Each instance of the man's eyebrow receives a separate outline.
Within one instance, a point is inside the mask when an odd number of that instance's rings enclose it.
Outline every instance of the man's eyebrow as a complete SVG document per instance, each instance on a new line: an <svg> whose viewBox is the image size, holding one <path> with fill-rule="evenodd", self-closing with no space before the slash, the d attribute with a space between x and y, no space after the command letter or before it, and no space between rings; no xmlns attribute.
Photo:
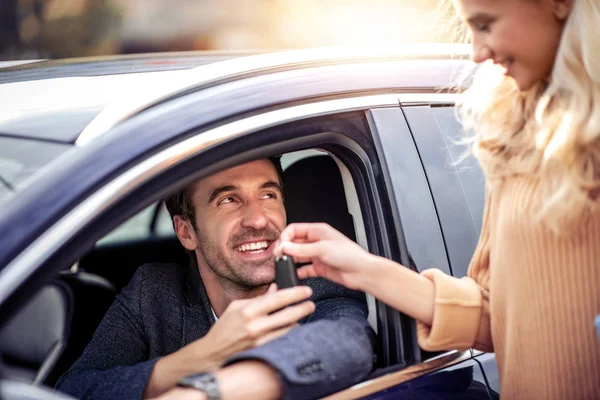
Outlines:
<svg viewBox="0 0 600 400"><path fill-rule="evenodd" d="M282 193L283 195L283 189L280 184L274 181L267 181L269 182L265 182L261 187L263 189L275 189L279 191L281 195Z"/></svg>
<svg viewBox="0 0 600 400"><path fill-rule="evenodd" d="M227 192L231 192L239 189L241 187L234 185L225 185L217 188L212 191L209 198L208 202L209 204L213 202L220 194Z"/></svg>

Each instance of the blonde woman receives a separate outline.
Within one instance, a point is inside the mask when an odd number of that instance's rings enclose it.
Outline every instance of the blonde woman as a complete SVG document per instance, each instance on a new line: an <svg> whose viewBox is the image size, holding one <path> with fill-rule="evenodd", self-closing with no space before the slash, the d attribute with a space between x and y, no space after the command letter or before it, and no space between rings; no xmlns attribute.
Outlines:
<svg viewBox="0 0 600 400"><path fill-rule="evenodd" d="M487 177L487 198L481 237L470 266L468 278L456 279L434 269L418 274L391 261L371 255L326 224L292 224L282 232L277 250L311 264L299 270L300 277L319 276L371 294L418 320L420 345L426 350L464 349L473 348L495 352L500 373L502 397L530 399L591 399L600 397L600 341L595 331L594 322L600 308L600 0L454 0L454 5L471 32L474 62L483 63L462 104L461 113L465 127L476 132L472 148Z"/></svg>

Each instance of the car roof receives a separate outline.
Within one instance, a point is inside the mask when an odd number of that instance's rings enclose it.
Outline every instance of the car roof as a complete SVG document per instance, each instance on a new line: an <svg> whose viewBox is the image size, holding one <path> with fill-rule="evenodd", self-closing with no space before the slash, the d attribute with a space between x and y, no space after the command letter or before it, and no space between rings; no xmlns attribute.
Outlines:
<svg viewBox="0 0 600 400"><path fill-rule="evenodd" d="M0 64L0 107L3 111L0 117L0 136L8 136L73 144L83 129L104 108L124 93L129 93L151 85L158 75L167 80L179 71L249 55L256 52L176 52L169 53L125 55L54 60L40 60L5 62Z"/></svg>
<svg viewBox="0 0 600 400"><path fill-rule="evenodd" d="M394 60L436 60L468 57L469 46L455 45L415 45L389 49L313 49L264 54L252 52L190 52L101 57L78 59L41 61L16 65L0 69L0 107L3 111L0 121L0 136L7 136L74 144L82 135L88 140L98 135L145 108L183 92L250 76L285 70L307 68L328 65Z"/></svg>
<svg viewBox="0 0 600 400"><path fill-rule="evenodd" d="M212 63L261 53L254 51L190 51L188 52L179 52L136 54L103 56L46 60L25 60L0 62L0 84L28 81L80 76L95 76L123 74L188 69Z"/></svg>

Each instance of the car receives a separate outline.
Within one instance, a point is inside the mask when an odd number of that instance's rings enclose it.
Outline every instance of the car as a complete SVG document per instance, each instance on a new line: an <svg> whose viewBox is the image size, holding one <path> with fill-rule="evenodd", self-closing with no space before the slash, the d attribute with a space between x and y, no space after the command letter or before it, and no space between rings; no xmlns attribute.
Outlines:
<svg viewBox="0 0 600 400"><path fill-rule="evenodd" d="M372 253L395 260L416 271L434 267L460 278L465 275L479 236L484 202L484 177L462 138L462 128L456 117L455 105L473 67L467 46L433 44L384 49L317 49L258 54L214 53L174 53L65 60L45 60L4 66L0 71L0 187L0 245L0 352L3 362L0 393L4 399L67 398L51 387L82 351L112 301L140 265L149 262L188 262L175 236L162 199L186 184L225 168L265 156L282 155L288 222L327 222ZM368 295L369 321L376 332L380 347L374 372L360 384L330 395L329 399L448 398L497 398L500 392L494 355L473 350L429 353L417 345L415 321Z"/></svg>

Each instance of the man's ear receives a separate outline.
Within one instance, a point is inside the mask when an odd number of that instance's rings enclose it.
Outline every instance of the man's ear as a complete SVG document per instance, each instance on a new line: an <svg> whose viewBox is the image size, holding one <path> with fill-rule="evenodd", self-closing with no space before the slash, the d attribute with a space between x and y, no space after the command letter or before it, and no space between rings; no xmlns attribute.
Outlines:
<svg viewBox="0 0 600 400"><path fill-rule="evenodd" d="M188 250L194 251L197 247L198 242L195 231L188 220L183 218L179 215L175 215L173 219L175 232L179 240L184 247Z"/></svg>
<svg viewBox="0 0 600 400"><path fill-rule="evenodd" d="M566 20L570 13L574 2L574 0L551 0L553 4L554 14L558 20L562 21Z"/></svg>

